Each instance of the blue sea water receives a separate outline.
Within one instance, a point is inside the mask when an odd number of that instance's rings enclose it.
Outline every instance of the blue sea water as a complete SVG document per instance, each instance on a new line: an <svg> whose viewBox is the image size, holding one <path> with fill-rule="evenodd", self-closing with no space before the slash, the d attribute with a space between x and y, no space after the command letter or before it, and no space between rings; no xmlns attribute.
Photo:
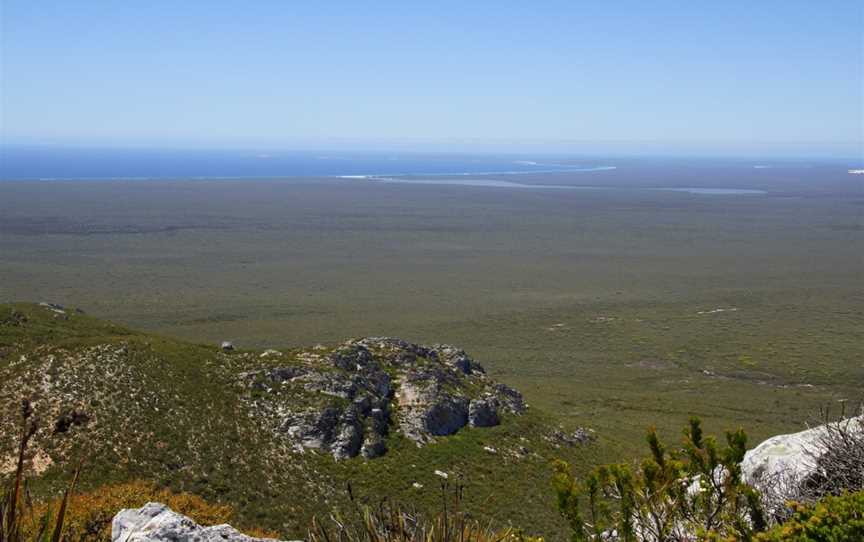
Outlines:
<svg viewBox="0 0 864 542"><path fill-rule="evenodd" d="M281 152L222 150L91 149L48 147L1 147L0 152L0 179L60 179L155 179L308 177L335 176L474 175L489 173L515 173L596 170L599 165L563 163L554 159L529 160L505 156L440 155L372 152Z"/></svg>

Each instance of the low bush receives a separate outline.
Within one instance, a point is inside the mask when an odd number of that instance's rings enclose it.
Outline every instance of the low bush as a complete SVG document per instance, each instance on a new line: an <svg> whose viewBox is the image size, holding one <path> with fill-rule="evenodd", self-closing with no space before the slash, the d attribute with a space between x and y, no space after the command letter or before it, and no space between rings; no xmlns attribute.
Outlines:
<svg viewBox="0 0 864 542"><path fill-rule="evenodd" d="M765 524L758 493L741 479L740 463L746 450L746 435L741 431L726 433L726 446L720 447L713 437L703 437L700 421L694 418L684 433L684 442L681 448L669 450L662 444L653 429L646 437L651 453L636 469L624 464L600 466L583 481L576 481L567 463L559 462L555 464L554 484L559 510L571 526L573 541L667 541L717 538L751 539L754 533L764 529Z"/></svg>
<svg viewBox="0 0 864 542"><path fill-rule="evenodd" d="M864 490L837 496L828 495L813 505L790 503L794 513L788 520L767 532L758 534L754 540L761 542L857 542L864 540Z"/></svg>
<svg viewBox="0 0 864 542"><path fill-rule="evenodd" d="M333 515L323 523L314 518L308 534L308 542L519 542L543 542L542 538L525 536L520 530L511 528L496 529L489 525L483 525L462 510L464 486L459 482L451 484L448 476L442 473L440 484L441 507L439 513L431 518L425 518L416 511L404 506L383 502L377 507L361 506L351 509L351 517Z"/></svg>
<svg viewBox="0 0 864 542"><path fill-rule="evenodd" d="M377 509L365 508L362 512L363 518L359 526L344 522L341 518L333 517L327 525L314 520L308 536L308 542L501 542L542 542L541 538L529 537L514 529L506 529L500 530L485 526L461 513L449 513L443 512L431 519L423 519L407 508L384 506Z"/></svg>

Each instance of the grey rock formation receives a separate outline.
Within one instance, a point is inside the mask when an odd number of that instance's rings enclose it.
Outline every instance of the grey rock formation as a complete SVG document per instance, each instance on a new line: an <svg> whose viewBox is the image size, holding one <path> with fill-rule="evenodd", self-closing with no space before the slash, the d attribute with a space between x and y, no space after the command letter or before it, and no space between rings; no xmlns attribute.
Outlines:
<svg viewBox="0 0 864 542"><path fill-rule="evenodd" d="M493 397L487 397L473 400L469 402L468 421L472 427L489 427L498 425L500 422L498 411L499 405L497 400Z"/></svg>
<svg viewBox="0 0 864 542"><path fill-rule="evenodd" d="M335 458L340 459L356 456L360 451L363 440L363 427L360 422L360 416L356 409L350 408L344 411L339 421L340 430L331 444L330 448Z"/></svg>
<svg viewBox="0 0 864 542"><path fill-rule="evenodd" d="M832 439L827 438L830 427L826 425L820 425L797 433L777 435L765 440L753 449L747 451L741 464L742 475L747 482L753 484L765 494L791 491L800 486L810 477L817 473L821 456L832 451L827 448ZM864 432L864 415L830 424L836 429L841 429L855 440ZM785 495L779 495L778 500L782 501Z"/></svg>
<svg viewBox="0 0 864 542"><path fill-rule="evenodd" d="M454 434L465 426L488 427L500 424L503 414L522 414L526 408L520 392L488 379L482 366L460 349L445 345L427 347L392 338L366 338L347 342L332 350L321 347L289 357L282 354L277 360L282 366L251 370L238 374L238 381L249 390L255 418L270 424L297 448L325 451L340 459L362 455L368 459L386 454L386 437L393 427L420 446L438 437Z"/></svg>
<svg viewBox="0 0 864 542"><path fill-rule="evenodd" d="M464 350L448 345L435 345L431 350L436 354L440 360L465 374L481 373L485 373L483 367L468 356Z"/></svg>
<svg viewBox="0 0 864 542"><path fill-rule="evenodd" d="M370 351L364 345L356 344L349 344L339 348L331 354L330 359L335 366L341 369L350 371L368 369L374 365L374 359Z"/></svg>
<svg viewBox="0 0 864 542"><path fill-rule="evenodd" d="M207 527L202 527L187 517L176 513L163 504L157 503L149 503L139 509L125 509L116 514L112 522L112 542L256 542L273 541L273 539L254 538L243 534L226 524Z"/></svg>
<svg viewBox="0 0 864 542"><path fill-rule="evenodd" d="M500 383L492 385L493 394L494 393L505 409L517 414L524 413L527 408L521 393L514 389Z"/></svg>
<svg viewBox="0 0 864 542"><path fill-rule="evenodd" d="M596 440L596 436L594 430L589 428L579 427L570 434L560 429L554 430L543 438L557 446L565 445L567 446L586 445Z"/></svg>
<svg viewBox="0 0 864 542"><path fill-rule="evenodd" d="M337 407L327 407L320 410L316 409L311 409L294 414L290 413L284 418L280 429L294 441L303 447L315 449L329 448L334 439L341 414Z"/></svg>

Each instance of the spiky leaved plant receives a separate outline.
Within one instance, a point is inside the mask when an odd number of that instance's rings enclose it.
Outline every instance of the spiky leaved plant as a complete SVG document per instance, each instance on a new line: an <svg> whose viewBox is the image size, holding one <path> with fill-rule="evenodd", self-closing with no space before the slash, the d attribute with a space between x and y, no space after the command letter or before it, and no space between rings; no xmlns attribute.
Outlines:
<svg viewBox="0 0 864 542"><path fill-rule="evenodd" d="M60 501L49 539L48 536L52 513L49 508L39 517L37 525L25 530L25 517L34 515L27 512L32 511L32 500L23 497L26 492L26 481L24 475L25 458L30 441L38 429L38 425L33 416L32 408L30 402L25 400L22 404L21 415L21 429L16 468L9 487L0 501L0 542L61 542L64 522L68 505L81 470L81 464L77 468L69 485Z"/></svg>
<svg viewBox="0 0 864 542"><path fill-rule="evenodd" d="M446 477L441 480L442 507L439 513L431 519L425 519L414 510L407 507L384 502L375 507L362 506L354 509L356 518L352 521L334 513L326 524L314 518L308 534L308 542L542 542L541 538L527 537L517 530L509 528L498 530L474 520L461 508L464 486L458 482L454 488ZM353 503L353 497L349 489L349 495Z"/></svg>
<svg viewBox="0 0 864 542"><path fill-rule="evenodd" d="M559 510L571 527L573 541L661 542L730 536L738 540L749 540L753 533L765 529L765 524L758 493L742 480L739 464L746 449L746 437L742 430L726 433L726 446L721 448L713 438L703 436L700 421L694 418L684 432L684 442L681 448L668 451L652 428L646 437L651 454L635 469L625 464L604 465L597 468L583 481L577 481L566 462L555 462L553 483L557 494Z"/></svg>

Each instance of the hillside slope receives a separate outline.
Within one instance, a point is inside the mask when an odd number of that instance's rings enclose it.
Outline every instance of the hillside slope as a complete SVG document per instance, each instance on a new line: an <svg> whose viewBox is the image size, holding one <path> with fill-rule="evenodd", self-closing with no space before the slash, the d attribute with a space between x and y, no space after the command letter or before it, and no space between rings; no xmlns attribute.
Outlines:
<svg viewBox="0 0 864 542"><path fill-rule="evenodd" d="M602 448L582 445L552 425L545 414L526 407L518 392L487 377L481 365L457 348L439 345L426 347L388 338L353 339L338 346L245 351L189 343L138 332L95 319L77 311L44 304L0 304L0 473L9 472L18 434L16 421L22 400L30 400L40 423L30 459L37 493L56 489L77 459L86 459L84 486L142 478L235 506L241 521L277 529L286 537L303 534L312 515L352 509L358 502L376 504L386 497L431 510L441 502L441 479L434 471L447 472L452 486L464 486L465 506L477 515L501 525L512 523L532 531L553 534L564 528L555 514L549 485L548 461L559 456L578 466L592 464Z"/></svg>

